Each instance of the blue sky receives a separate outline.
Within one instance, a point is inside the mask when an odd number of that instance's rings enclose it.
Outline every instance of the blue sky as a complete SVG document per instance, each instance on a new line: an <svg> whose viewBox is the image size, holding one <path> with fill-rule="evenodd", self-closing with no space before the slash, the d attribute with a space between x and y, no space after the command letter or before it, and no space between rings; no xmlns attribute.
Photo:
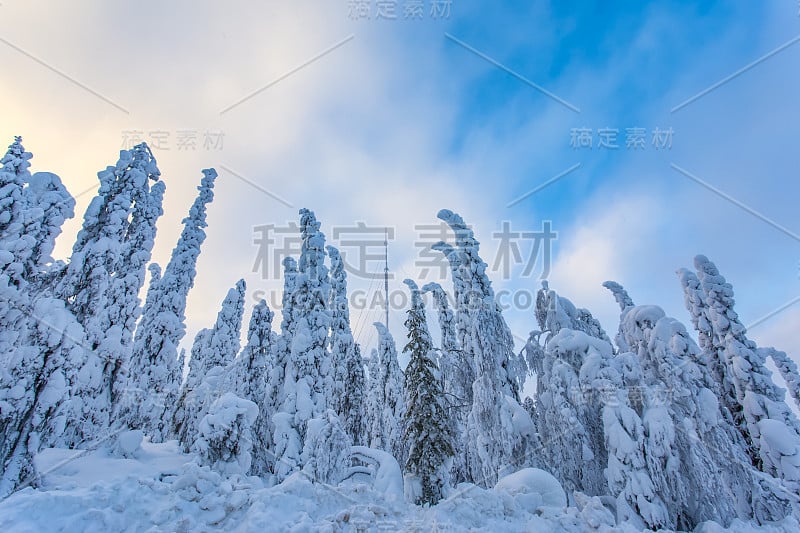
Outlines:
<svg viewBox="0 0 800 533"><path fill-rule="evenodd" d="M0 6L5 25L0 50L7 81L0 88L2 138L20 134L34 155L33 168L59 173L75 195L96 183L96 172L115 161L126 131L167 131L172 144L156 152L168 191L154 259L166 262L203 168L213 166L221 171L195 290L190 294L189 336L212 321L226 288L245 276L253 295L280 290L280 282L252 272L254 226L292 221L302 205L316 210L325 231L358 221L397 229L391 248L394 290L402 290L401 278L417 274L414 224L432 223L439 208L458 210L474 227L490 265L498 248L491 235L507 220L516 229L536 230L548 219L559 234L549 275L552 287L598 316L608 331L616 330L617 306L598 284L612 277L626 286L637 303L654 303L687 322L675 271L701 252L712 258L735 288L743 322L751 323L800 295L800 243L773 226L800 233L797 133L800 122L800 42L788 44L800 34L799 8L794 0L723 2L451 2L449 17L432 18L428 0L422 20L402 20L403 0L397 0L397 20L374 19L352 19L349 2L174 2L166 6L147 0L132 8L90 0L73 6L10 0ZM753 338L800 355L799 303L752 329ZM176 139L181 130L224 131L224 148L177 150ZM497 290L536 290L538 277L521 278L519 264L509 281L493 274ZM523 337L536 326L529 308L505 313L515 333ZM362 343L375 344L367 325L381 310L353 310ZM645 128L648 141L642 150L625 149L626 128ZM672 109L782 46L787 46L677 111ZM655 127L674 130L671 149L655 149L649 139ZM570 147L572 129L591 128L593 149ZM598 129L618 129L618 149L598 149ZM510 208L506 205L577 164L579 168ZM66 256L81 216L70 222L58 249ZM673 169L674 164L743 205L738 206ZM392 311L392 332L402 337L402 311ZM369 289L369 280L352 279L353 288ZM79 216L92 195L78 197ZM291 209L245 180L289 202Z"/></svg>

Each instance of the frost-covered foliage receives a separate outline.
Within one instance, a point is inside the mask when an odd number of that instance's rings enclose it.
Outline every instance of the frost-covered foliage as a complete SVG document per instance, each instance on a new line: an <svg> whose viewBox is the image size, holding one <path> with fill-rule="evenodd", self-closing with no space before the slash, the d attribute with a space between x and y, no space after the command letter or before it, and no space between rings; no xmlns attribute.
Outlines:
<svg viewBox="0 0 800 533"><path fill-rule="evenodd" d="M670 519L665 506L656 490L647 470L644 449L645 431L641 420L634 410L628 406L627 391L623 388L613 389L613 385L607 390L616 395L603 408L604 433L608 450L608 464L606 472L609 487L616 500L618 520L628 522L640 529L644 527L658 529L668 524Z"/></svg>
<svg viewBox="0 0 800 533"><path fill-rule="evenodd" d="M221 395L222 379L226 373L226 368L234 359L240 348L240 337L246 286L244 280L239 280L235 287L231 288L224 299L213 328L201 330L197 335L192 348L187 379L183 386L174 419L174 433L185 449L189 449L197 435L198 424L211 404Z"/></svg>
<svg viewBox="0 0 800 533"><path fill-rule="evenodd" d="M367 406L369 447L389 452L400 461L404 454L404 445L402 441L402 417L405 411L404 388L404 376L398 362L397 351L394 339L384 324L375 321L374 325L378 332L378 347L373 352L370 359Z"/></svg>
<svg viewBox="0 0 800 533"><path fill-rule="evenodd" d="M406 410L403 417L404 439L408 446L408 455L405 462L404 469L410 500L421 505L433 505L442 499L449 484L450 464L454 455L452 426L446 404L439 370L434 360L432 340L429 333L421 294L416 284L407 278L404 282L410 288L412 299L405 323L408 341L403 351L410 353L410 360L405 372L405 394Z"/></svg>
<svg viewBox="0 0 800 533"><path fill-rule="evenodd" d="M38 478L31 458L44 446L71 445L81 441L93 429L94 413L77 393L97 377L89 371L79 375L81 369L97 368L100 363L96 356L83 350L84 331L61 301L42 294L41 278L52 266L51 251L64 219L72 216L74 201L54 174L38 173L32 176L28 170L32 153L25 151L18 136L0 162L0 257L0 498L23 486L38 484Z"/></svg>
<svg viewBox="0 0 800 533"><path fill-rule="evenodd" d="M534 406L542 464L548 466L570 494L576 490L592 496L608 494L608 485L604 472L609 452L606 447L603 418L604 403L594 381L596 373L608 366L614 352L611 342L599 323L587 310L578 308L568 299L559 295L544 282L538 293L535 314L541 330L532 331L524 351L529 367L537 375L537 394ZM545 346L541 346L539 338L545 334Z"/></svg>
<svg viewBox="0 0 800 533"><path fill-rule="evenodd" d="M198 427L199 433L191 449L197 454L201 464L208 466L224 475L238 474L246 475L250 472L252 458L251 453L253 446L251 427L258 415L258 408L254 402L237 397L234 393L227 392L212 403L207 414L201 420Z"/></svg>
<svg viewBox="0 0 800 533"><path fill-rule="evenodd" d="M331 264L330 274L331 280L331 292L329 306L331 313L330 342L332 374L331 406L341 419L344 428L355 444L362 444L366 437L366 414L365 410L366 382L360 348L353 338L350 324L349 307L347 297L347 279L343 261L337 249L329 245L327 249Z"/></svg>
<svg viewBox="0 0 800 533"><path fill-rule="evenodd" d="M122 373L117 393L117 417L130 427L145 429L153 442L158 442L167 436L174 403L177 399L181 378L182 367L179 363L177 349L185 334L185 311L188 292L193 286L196 273L196 264L205 235L207 206L213 199L213 186L218 173L213 169L205 169L198 194L183 222L184 227L162 277L156 265L151 265L151 282L129 361Z"/></svg>
<svg viewBox="0 0 800 533"><path fill-rule="evenodd" d="M84 349L80 342L83 337L83 330L61 301L42 297L36 303L30 315L29 328L21 345L8 357L4 358L0 367L0 457L0 494L6 494L22 483L36 484L36 477L30 460L42 447L83 445L97 422L91 408L76 391L83 390L86 381L99 381L102 366L96 355Z"/></svg>
<svg viewBox="0 0 800 533"><path fill-rule="evenodd" d="M333 388L329 353L327 349L331 317L328 303L331 287L328 269L325 265L325 237L313 212L306 209L300 209L302 246L298 269L291 295L291 320L288 331L284 333L286 348L283 381L278 400L278 411L273 417L275 428L273 439L275 444L276 466L275 474L282 480L310 459L308 455L302 455L309 420L323 416L331 402L330 395Z"/></svg>

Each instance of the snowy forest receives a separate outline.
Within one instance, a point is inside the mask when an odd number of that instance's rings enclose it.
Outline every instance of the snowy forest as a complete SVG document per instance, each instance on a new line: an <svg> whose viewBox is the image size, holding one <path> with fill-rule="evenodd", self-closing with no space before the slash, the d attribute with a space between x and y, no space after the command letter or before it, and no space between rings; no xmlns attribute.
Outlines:
<svg viewBox="0 0 800 533"><path fill-rule="evenodd" d="M302 490L327 490L384 504L385 514L445 510L468 530L467 506L494 517L495 530L535 530L548 523L551 530L697 530L712 522L724 527L780 526L792 531L800 515L800 423L791 404L800 408L800 376L793 360L778 348L756 346L736 314L733 289L710 259L698 254L691 268L678 269L675 291L683 290L690 328L655 305L637 305L619 282L604 283L621 310L616 331L606 332L597 319L543 282L522 350L518 350L494 294L476 236L460 215L443 208L437 216L450 226L455 240L434 246L449 262L451 284L405 282L410 294L403 339L394 339L384 323L377 323L378 348L364 354L351 331L347 276L339 250L327 244L321 223L309 208L298 211L303 252L284 261L281 324L265 301L245 310L245 281L220 289L217 320L200 331L184 351L187 295L193 286L218 173L205 169L167 266L150 261L166 185L146 143L120 152L119 161L98 173L99 189L86 211L69 258L51 257L64 221L74 216L75 201L56 174L30 171L32 156L17 137L1 160L0 174L0 492L0 515L17 516L55 500L39 499L48 487L38 459L59 450L79 450L130 461L170 448L182 468L138 483L136 490L183 499L156 517L140 516L131 530L200 528L187 507L215 515L206 522L223 530L270 528L248 515L271 505L261 491L290 508L290 497ZM318 506L332 506L329 531L367 531L376 522L357 527L355 511L318 497ZM767 365L777 367L784 387L778 385ZM15 524L0 516L0 527L12 531ZM404 370L397 359L402 352L410 358ZM524 398L525 382L536 394Z"/></svg>

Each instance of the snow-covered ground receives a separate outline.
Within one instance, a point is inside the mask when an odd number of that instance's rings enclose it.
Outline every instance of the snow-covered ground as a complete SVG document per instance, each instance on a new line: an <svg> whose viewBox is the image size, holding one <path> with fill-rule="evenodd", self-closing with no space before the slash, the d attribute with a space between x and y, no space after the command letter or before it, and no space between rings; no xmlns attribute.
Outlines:
<svg viewBox="0 0 800 533"><path fill-rule="evenodd" d="M578 507L564 507L565 495L555 479L540 470L527 469L503 478L494 489L488 490L464 483L433 508L423 508L405 503L390 480L359 477L335 486L311 482L301 471L272 488L260 478L233 475L227 478L194 462L194 456L181 453L175 440L157 445L144 441L140 448L120 446L92 451L45 449L35 459L42 478L40 488L24 488L0 503L0 531L21 533L51 531L178 531L332 531L536 531L636 531L631 526L615 526L612 514L598 498L579 498ZM697 528L705 533L736 531L794 532L800 530L800 524L790 518L777 525L757 528L736 521L728 530L710 522Z"/></svg>

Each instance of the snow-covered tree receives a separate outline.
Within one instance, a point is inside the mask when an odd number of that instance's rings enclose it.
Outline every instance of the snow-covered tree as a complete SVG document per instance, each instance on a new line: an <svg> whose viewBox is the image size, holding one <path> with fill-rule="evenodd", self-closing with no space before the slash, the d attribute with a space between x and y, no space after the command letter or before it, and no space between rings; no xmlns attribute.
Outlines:
<svg viewBox="0 0 800 533"><path fill-rule="evenodd" d="M460 216L448 210L441 210L437 216L449 225L455 235L455 249L439 242L435 247L444 253L450 263L454 281L454 291L457 297L456 321L461 348L472 362L476 377L472 387L472 405L467 420L467 434L466 451L472 480L484 486L493 486L502 470L518 467L533 459L526 450L528 438L513 426L514 413L524 412L519 404L519 394L527 375L527 369L523 360L515 353L512 335L502 315L486 272L487 266L479 254L479 242ZM528 419L525 432L529 431L531 423Z"/></svg>
<svg viewBox="0 0 800 533"><path fill-rule="evenodd" d="M56 238L60 235L64 222L74 216L75 201L63 185L57 175L47 172L37 172L32 175L24 192L26 208L25 219L25 232L35 242L26 271L26 276L30 282L43 275L55 263L52 255L55 245Z"/></svg>
<svg viewBox="0 0 800 533"><path fill-rule="evenodd" d="M124 240L119 265L108 292L108 300L115 303L109 309L107 320L112 326L115 337L119 333L119 349L114 366L111 370L112 403L117 403L116 390L127 381L125 374L131 365L131 344L136 323L141 313L139 294L144 284L146 267L150 260L156 232L156 222L163 213L162 205L165 188L163 181L157 181L147 192L146 187L135 189L131 219L131 223Z"/></svg>
<svg viewBox="0 0 800 533"><path fill-rule="evenodd" d="M370 358L367 406L369 447L382 450L392 454L400 462L404 454L404 444L402 440L402 417L405 411L404 390L404 376L398 362L396 345L391 334L384 324L375 321L374 325L378 332L378 346Z"/></svg>
<svg viewBox="0 0 800 533"><path fill-rule="evenodd" d="M602 411L604 427L605 443L608 450L608 465L606 469L606 475L611 492L616 498L617 516L619 521L629 522L637 529L649 528L656 529L667 526L671 521L665 506L655 488L647 470L644 449L645 434L642 422L636 412L628 405L627 390L613 386L614 381L610 380L607 392L611 396Z"/></svg>
<svg viewBox="0 0 800 533"><path fill-rule="evenodd" d="M24 234L27 203L24 194L24 187L30 177L29 167L32 154L26 151L22 143L21 137L17 136L0 162L0 215L0 242L5 248Z"/></svg>
<svg viewBox="0 0 800 533"><path fill-rule="evenodd" d="M207 414L201 420L198 427L198 435L192 446L192 450L197 454L201 464L206 465L225 475L247 475L251 468L253 443L252 438L252 426L258 415L258 408L255 403L238 397L229 391L212 403Z"/></svg>
<svg viewBox="0 0 800 533"><path fill-rule="evenodd" d="M746 335L746 331L734 309L733 288L719 272L716 266L703 255L695 256L694 262L698 277L705 296L706 312L711 328L711 343L716 353L716 358L724 362L728 382L733 384L733 390L739 409L733 413L734 420L748 443L752 462L765 472L785 481L790 488L800 490L800 424L785 402L784 391L775 384L765 363L764 354Z"/></svg>
<svg viewBox="0 0 800 533"><path fill-rule="evenodd" d="M541 373L536 379L540 385L536 399L537 427L543 446L541 462L547 466L570 494L576 490L593 496L607 493L607 486L603 471L606 465L607 454L603 432L602 409L602 399L598 396L592 376L606 365L613 354L613 347L607 342L584 332L564 327L547 342L542 358Z"/></svg>
<svg viewBox="0 0 800 533"><path fill-rule="evenodd" d="M642 372L638 390L642 391L641 416L645 433L644 448L648 471L656 489L667 510L670 521L664 525L673 528L692 529L702 522L712 520L725 524L733 517L745 519L751 515L751 469L739 436L730 424L711 385L714 381L710 371L702 365L701 351L678 321L668 317L657 306L640 306L629 309L620 328Z"/></svg>
<svg viewBox="0 0 800 533"><path fill-rule="evenodd" d="M0 240L0 326L0 360L17 346L27 324L27 318L23 310L27 309L30 300L25 273L25 266L32 254L35 242L31 236L25 234L25 218L27 206L24 195L24 186L30 175L28 170L31 153L25 150L17 136L0 162Z"/></svg>
<svg viewBox="0 0 800 533"><path fill-rule="evenodd" d="M492 365L492 372L498 373L499 381L504 393L519 401L519 393L525 381L527 370L514 352L513 338L495 298L491 283L486 273L487 265L479 255L479 244L472 231L458 214L445 209L438 212L437 217L449 225L455 235L456 250L449 249L440 243L436 247L446 253L454 278L454 290L457 294L458 308L456 314L457 320L462 322L458 328L462 336L460 343L467 356L473 359L473 365L477 372L484 351L491 352L497 361L497 365Z"/></svg>
<svg viewBox="0 0 800 533"><path fill-rule="evenodd" d="M247 343L243 350L229 366L223 379L221 387L223 391L232 393L241 398L254 402L259 408L259 415L252 425L253 435L253 464L251 472L256 475L265 475L271 472L273 462L271 452L272 446L271 442L273 429L272 424L272 414L274 414L274 406L270 400L268 380L274 365L275 335L271 327L273 315L265 300L261 300L253 309L248 330Z"/></svg>
<svg viewBox="0 0 800 533"><path fill-rule="evenodd" d="M366 415L364 409L364 402L366 394L366 384L360 349L354 340L350 324L346 273L341 256L335 247L329 245L327 249L331 264L330 274L332 287L329 304L332 313L330 338L331 362L333 373L332 408L341 417L343 426L355 444L363 444L366 434Z"/></svg>
<svg viewBox="0 0 800 533"><path fill-rule="evenodd" d="M320 225L313 213L307 209L300 209L300 225L302 240L302 247L294 289L291 294L291 323L288 340L282 388L280 392L278 412L273 417L275 428L274 438L276 458L275 473L281 480L312 458L303 454L308 423L311 419L324 416L329 406L332 383L329 353L326 349L331 321L331 314L327 304L331 288L328 270L324 264L325 256L325 236L320 230Z"/></svg>
<svg viewBox="0 0 800 533"><path fill-rule="evenodd" d="M138 253L128 247L128 238L139 230L132 223L135 211L139 212L138 203L147 204L150 196L150 182L158 180L160 175L155 159L146 144L139 144L131 150L122 150L116 165L98 173L101 185L98 194L91 202L84 216L83 226L78 235L69 264L55 289L55 295L66 301L70 310L86 330L86 341L90 349L97 352L103 362L103 378L99 387L90 386L77 392L91 408L98 423L92 431L97 435L108 425L111 408L113 379L129 347L125 346L131 315L136 310L135 291L123 287L127 285L125 268L129 266L128 253ZM142 270L145 263L139 258L136 262ZM143 271L141 276L134 274L136 280L143 280ZM141 251L149 257L149 250Z"/></svg>
<svg viewBox="0 0 800 533"><path fill-rule="evenodd" d="M328 409L325 413L308 421L302 454L303 460L303 472L310 476L313 480L335 485L343 480L349 467L352 443L352 439L345 430L338 416L332 409Z"/></svg>
<svg viewBox="0 0 800 533"><path fill-rule="evenodd" d="M80 342L84 337L82 328L65 308L63 301L50 298L39 298L30 313L30 320L18 347L0 362L0 495L6 495L22 483L34 485L38 482L31 459L44 446L70 446L80 442L88 432L86 428L93 425L92 413L73 391L74 383L84 380L100 380L101 365L95 354L84 349ZM94 368L94 373L86 371Z"/></svg>
<svg viewBox="0 0 800 533"><path fill-rule="evenodd" d="M798 408L800 408L800 373L798 373L798 368L795 362L784 352L771 347L759 349L764 360L770 358L778 369L786 384L789 393Z"/></svg>
<svg viewBox="0 0 800 533"><path fill-rule="evenodd" d="M429 333L421 294L416 284L409 278L403 282L410 287L412 298L405 325L408 331L408 342L402 351L410 353L410 360L405 372L405 392L406 408L403 418L404 438L409 449L404 468L411 500L418 505L434 505L444 497L449 481L450 462L455 454L453 443L454 437L438 368L434 360L433 343Z"/></svg>
<svg viewBox="0 0 800 533"><path fill-rule="evenodd" d="M206 236L205 231L208 204L213 200L213 186L218 173L213 169L204 169L198 195L183 222L184 227L163 276L151 267L151 281L129 361L119 381L121 385L117 391L117 415L128 427L144 429L154 443L165 438L182 375L182 368L177 359L177 348L185 333L185 313L187 296L194 283L197 259Z"/></svg>
<svg viewBox="0 0 800 533"><path fill-rule="evenodd" d="M559 295L555 291L550 289L547 281L543 281L541 289L537 292L536 311L537 320L542 331L547 333L546 343L563 328L584 332L591 336L606 341L611 345L611 341L599 322L592 315L588 309L578 308L568 299Z"/></svg>
<svg viewBox="0 0 800 533"><path fill-rule="evenodd" d="M467 480L469 476L465 453L466 427L467 417L472 405L472 385L475 380L475 373L470 359L466 357L457 340L455 315L449 305L445 291L438 283L431 282L422 287L423 292L432 292L441 332L441 348L439 352L438 362L446 405L453 432L454 448L458 451L453 458L452 481L456 484Z"/></svg>
<svg viewBox="0 0 800 533"><path fill-rule="evenodd" d="M703 365L709 369L714 379L714 390L724 407L732 415L741 410L736 397L733 383L730 379L725 362L718 357L713 341L713 333L703 290L700 281L695 273L682 267L677 272L684 294L684 301L692 323L697 333L699 347L703 350L700 355Z"/></svg>
<svg viewBox="0 0 800 533"><path fill-rule="evenodd" d="M625 340L621 330L622 322L628 310L635 306L634 305L633 301L622 285L614 281L606 281L601 285L611 291L620 308L620 328L614 339L620 352L625 352L629 350L628 346L625 344Z"/></svg>
<svg viewBox="0 0 800 533"><path fill-rule="evenodd" d="M239 280L235 286L229 290L223 302L213 328L201 330L196 336L189 363L189 373L180 398L174 420L175 434L187 452L197 436L197 425L210 406L221 394L221 380L224 376L227 366L233 361L240 349L240 338L246 285L244 280Z"/></svg>

